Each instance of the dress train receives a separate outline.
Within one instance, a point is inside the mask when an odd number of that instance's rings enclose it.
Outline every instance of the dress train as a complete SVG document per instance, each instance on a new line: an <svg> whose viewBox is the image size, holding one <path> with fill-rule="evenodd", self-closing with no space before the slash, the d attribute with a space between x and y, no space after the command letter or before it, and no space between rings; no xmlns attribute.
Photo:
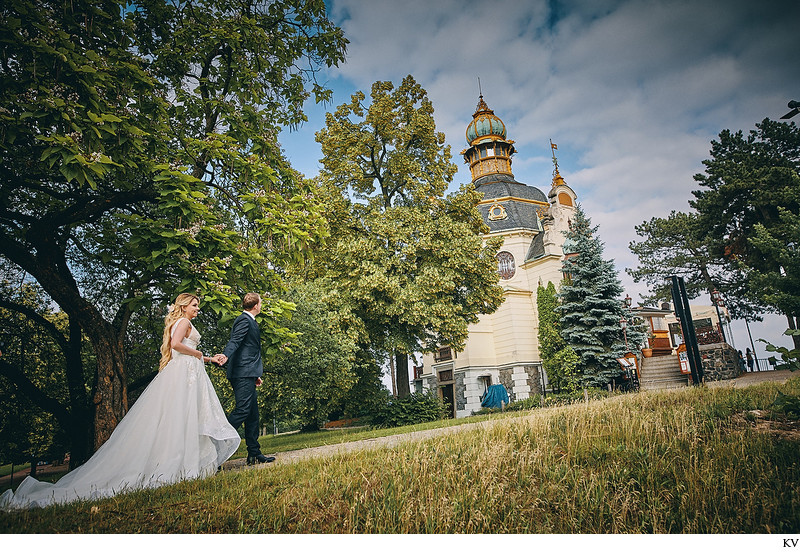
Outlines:
<svg viewBox="0 0 800 552"><path fill-rule="evenodd" d="M202 478L216 473L218 467L235 453L240 443L239 434L229 424L201 359L172 350L172 360L156 376L116 427L111 436L85 464L68 473L55 483L41 482L28 475L15 492L8 490L0 496L0 508L5 510L40 507L80 500L94 500L144 488L153 488L187 479ZM201 337L193 325L190 336L182 341L195 350Z"/></svg>

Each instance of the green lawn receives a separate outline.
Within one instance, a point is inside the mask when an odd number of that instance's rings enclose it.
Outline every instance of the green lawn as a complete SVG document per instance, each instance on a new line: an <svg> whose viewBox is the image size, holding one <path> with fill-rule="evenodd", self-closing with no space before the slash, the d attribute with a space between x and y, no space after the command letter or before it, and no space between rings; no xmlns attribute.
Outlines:
<svg viewBox="0 0 800 552"><path fill-rule="evenodd" d="M776 405L779 391L792 399L782 404L800 405L800 378L782 384L766 383L741 389L704 387L623 395L586 403L501 415L495 424L384 448L370 449L222 473L206 479L121 495L107 500L0 514L0 533L84 533L582 533L797 534L800 530L800 440L793 425L797 412L781 412ZM265 451L290 450L304 444L325 444L377 433L348 430L318 440L293 434L264 439Z"/></svg>
<svg viewBox="0 0 800 552"><path fill-rule="evenodd" d="M12 464L8 464L0 466L0 477L6 476L10 474L12 470ZM15 472L21 470L30 470L30 463L26 464L14 464L13 468Z"/></svg>

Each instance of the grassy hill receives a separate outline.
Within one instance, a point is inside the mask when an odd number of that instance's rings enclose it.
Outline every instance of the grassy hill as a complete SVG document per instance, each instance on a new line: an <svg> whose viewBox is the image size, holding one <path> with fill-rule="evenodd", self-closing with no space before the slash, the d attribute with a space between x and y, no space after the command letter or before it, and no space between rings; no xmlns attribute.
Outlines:
<svg viewBox="0 0 800 552"><path fill-rule="evenodd" d="M703 388L622 395L578 405L534 410L525 416L507 416L492 425L383 449L372 449L219 474L208 479L124 495L108 500L0 515L0 531L7 533L449 533L795 533L800 532L800 433L795 426L800 402L800 378L782 384L767 383L745 388Z"/></svg>

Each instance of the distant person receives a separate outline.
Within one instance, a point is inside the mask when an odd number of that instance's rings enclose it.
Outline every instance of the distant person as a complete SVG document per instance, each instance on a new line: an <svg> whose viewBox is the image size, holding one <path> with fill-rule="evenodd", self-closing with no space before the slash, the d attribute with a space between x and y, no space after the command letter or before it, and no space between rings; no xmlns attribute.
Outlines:
<svg viewBox="0 0 800 552"><path fill-rule="evenodd" d="M746 347L746 359L748 370L748 371L753 372L754 370L754 364L753 355L750 349Z"/></svg>
<svg viewBox="0 0 800 552"><path fill-rule="evenodd" d="M747 370L745 360L743 356L742 350L738 350L738 353L740 368L742 372L746 372Z"/></svg>

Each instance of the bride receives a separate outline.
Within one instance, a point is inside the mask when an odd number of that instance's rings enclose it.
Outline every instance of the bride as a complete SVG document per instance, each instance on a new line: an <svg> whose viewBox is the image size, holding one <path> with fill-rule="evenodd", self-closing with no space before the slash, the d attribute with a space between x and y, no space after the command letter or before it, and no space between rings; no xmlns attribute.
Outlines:
<svg viewBox="0 0 800 552"><path fill-rule="evenodd" d="M86 463L67 474L54 484L42 482L27 476L14 494L10 489L0 496L0 509L34 508L80 500L93 500L143 488L152 488L186 479L201 478L212 474L238 449L240 436L228 422L211 382L205 371L204 362L217 361L217 357L205 357L197 348L201 336L191 323L199 311L199 300L197 296L185 293L178 296L166 317L159 372L117 426L110 437Z"/></svg>

